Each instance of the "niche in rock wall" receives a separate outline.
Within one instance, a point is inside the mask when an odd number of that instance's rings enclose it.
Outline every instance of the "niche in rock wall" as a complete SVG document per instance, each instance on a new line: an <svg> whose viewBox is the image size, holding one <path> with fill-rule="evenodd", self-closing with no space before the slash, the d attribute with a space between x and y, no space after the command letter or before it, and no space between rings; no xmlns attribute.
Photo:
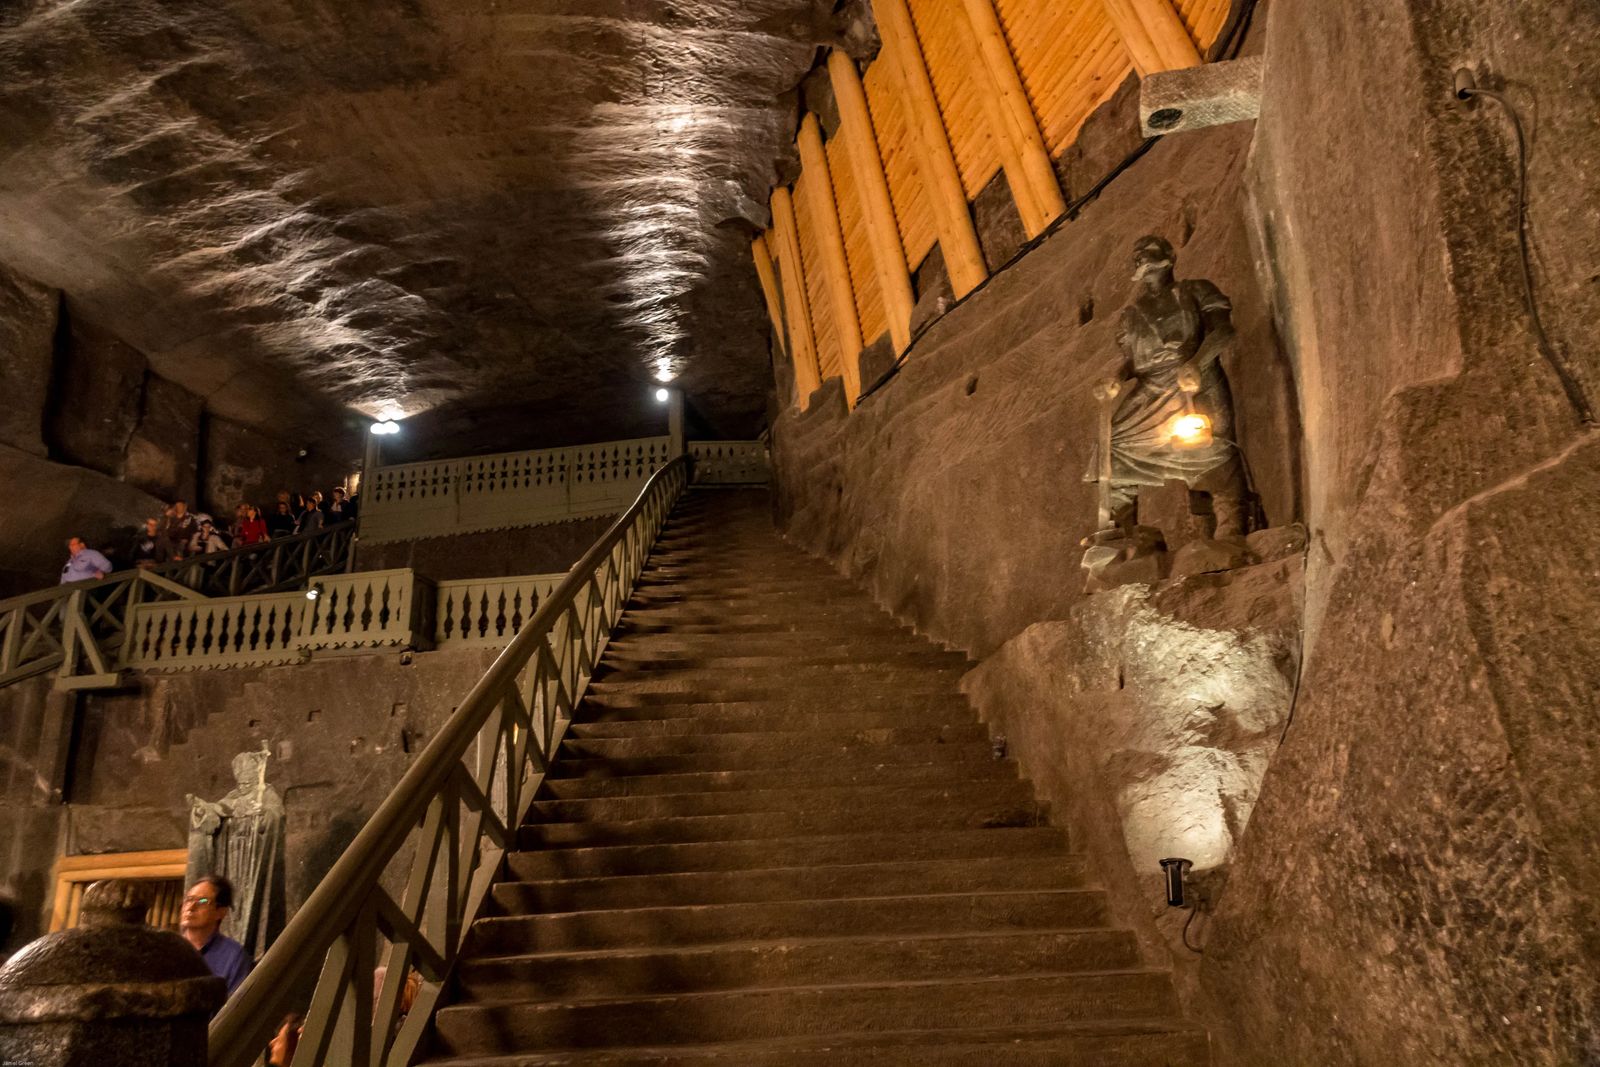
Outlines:
<svg viewBox="0 0 1600 1067"><path fill-rule="evenodd" d="M1285 557L1256 565L1155 583L1127 585L1084 597L1064 619L1037 623L1010 641L967 676L962 686L1047 799L1067 814L1070 824L1130 895L1159 908L1159 861L1169 856L1189 859L1200 882L1219 880L1248 821L1290 711L1300 654L1303 595L1302 554L1287 544Z"/></svg>
<svg viewBox="0 0 1600 1067"><path fill-rule="evenodd" d="M199 440L203 402L198 395L153 373L143 353L76 315L70 301L62 300L53 335L49 391L44 398L42 425L50 458L111 476L163 499L193 498L197 479Z"/></svg>

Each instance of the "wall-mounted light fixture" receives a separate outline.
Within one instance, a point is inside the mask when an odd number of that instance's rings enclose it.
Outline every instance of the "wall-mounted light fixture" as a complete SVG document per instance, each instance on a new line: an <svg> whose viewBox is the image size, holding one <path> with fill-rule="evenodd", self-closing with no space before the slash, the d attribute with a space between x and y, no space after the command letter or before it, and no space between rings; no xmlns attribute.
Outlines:
<svg viewBox="0 0 1600 1067"><path fill-rule="evenodd" d="M1184 873L1193 866L1190 860L1182 858L1167 858L1159 861L1165 880L1167 904L1172 907L1186 907L1184 893Z"/></svg>
<svg viewBox="0 0 1600 1067"><path fill-rule="evenodd" d="M670 397L670 391L665 388L658 388L655 392L655 399L661 403L666 403Z"/></svg>
<svg viewBox="0 0 1600 1067"><path fill-rule="evenodd" d="M1211 444L1213 440L1212 424L1210 419L1202 413L1192 410L1172 418L1168 425L1171 446L1176 449L1185 450L1201 448Z"/></svg>
<svg viewBox="0 0 1600 1067"><path fill-rule="evenodd" d="M369 428L370 433L380 436L392 435L400 433L400 428L399 423L391 419L386 419L372 424Z"/></svg>
<svg viewBox="0 0 1600 1067"><path fill-rule="evenodd" d="M319 583L313 583L305 592L306 599L311 602L315 603L321 596L323 592L323 586Z"/></svg>

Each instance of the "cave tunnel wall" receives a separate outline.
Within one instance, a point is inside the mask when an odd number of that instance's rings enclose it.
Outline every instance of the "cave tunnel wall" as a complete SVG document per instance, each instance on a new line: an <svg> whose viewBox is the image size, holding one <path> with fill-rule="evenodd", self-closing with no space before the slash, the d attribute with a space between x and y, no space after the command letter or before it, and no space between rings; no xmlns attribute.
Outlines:
<svg viewBox="0 0 1600 1067"><path fill-rule="evenodd" d="M1213 1030L1219 1063L1600 1063L1600 842L1592 828L1600 796L1599 543L1600 439L1582 429L1536 344L1523 296L1517 239L1515 146L1505 116L1486 99L1466 109L1451 98L1452 71L1466 62L1516 103L1531 134L1528 218L1536 291L1553 347L1592 395L1600 367L1596 206L1600 201L1600 21L1582 4L1384 0L1359 6L1277 2L1264 14L1266 73L1261 120L1163 140L1074 221L931 328L897 376L848 415L836 381L775 422L778 520L793 541L830 559L917 629L997 663L1022 664L1015 641L1041 620L1083 620L1078 539L1094 525L1094 500L1082 477L1093 427L1089 386L1115 364L1111 326L1127 295L1126 249L1141 232L1165 233L1178 247L1178 277L1209 277L1232 297L1241 340L1229 362L1244 444L1271 524L1307 523L1299 696L1254 808L1199 926L1203 955L1179 962L1186 1001ZM1063 722L1011 738L1026 771L1043 780L1082 724ZM1143 517L1192 537L1178 494L1161 491ZM1133 870L1107 865L1116 894L1157 898L1155 873ZM1059 687L1083 686L1088 664L1053 663ZM1103 826L1082 841L1117 847ZM1031 698L1060 697L1034 683Z"/></svg>
<svg viewBox="0 0 1600 1067"><path fill-rule="evenodd" d="M0 482L5 498L0 525L0 597L31 591L54 582L65 557L64 540L76 532L122 565L132 530L178 497L230 524L238 502L248 500L264 506L280 488L306 492L345 483L360 459L360 426L330 427L322 443L310 446L272 432L210 415L201 396L153 371L144 354L84 317L70 296L0 266L0 435Z"/></svg>

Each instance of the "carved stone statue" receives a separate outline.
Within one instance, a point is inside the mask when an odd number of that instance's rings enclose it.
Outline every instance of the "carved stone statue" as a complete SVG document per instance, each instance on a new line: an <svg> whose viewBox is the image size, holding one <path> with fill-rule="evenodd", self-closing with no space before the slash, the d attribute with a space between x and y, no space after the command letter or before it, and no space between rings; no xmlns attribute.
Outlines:
<svg viewBox="0 0 1600 1067"><path fill-rule="evenodd" d="M1117 340L1132 376L1105 380L1095 389L1102 406L1100 432L1085 481L1099 483L1100 509L1098 531L1087 540L1084 566L1092 571L1115 559L1129 559L1160 547L1160 531L1136 525L1139 489L1177 479L1185 483L1193 496L1209 495L1218 540L1246 534L1247 489L1243 466L1233 443L1233 402L1220 359L1234 339L1230 301L1213 283L1203 280L1175 281L1173 247L1159 236L1145 236L1135 242L1133 258L1134 296L1122 314Z"/></svg>
<svg viewBox="0 0 1600 1067"><path fill-rule="evenodd" d="M285 809L281 797L266 781L265 772L270 753L264 742L261 751L239 753L231 764L237 787L214 803L189 795L190 822L186 886L207 873L222 874L234 885L234 902L223 931L241 943L253 957L262 954L280 923L284 904L282 855L285 827Z"/></svg>

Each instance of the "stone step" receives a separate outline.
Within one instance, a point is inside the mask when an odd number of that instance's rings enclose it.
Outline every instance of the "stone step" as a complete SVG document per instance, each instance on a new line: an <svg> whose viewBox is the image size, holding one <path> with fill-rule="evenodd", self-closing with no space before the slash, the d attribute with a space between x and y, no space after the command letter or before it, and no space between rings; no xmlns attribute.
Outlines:
<svg viewBox="0 0 1600 1067"><path fill-rule="evenodd" d="M623 615L614 631L614 636L652 635L656 634L683 635L724 634L732 635L761 634L794 634L817 638L829 638L842 643L864 639L905 636L907 631L889 616L862 619L847 623L841 620L789 618L768 614L722 615L704 613L698 616L646 617L637 612Z"/></svg>
<svg viewBox="0 0 1600 1067"><path fill-rule="evenodd" d="M629 696L652 703L717 702L752 699L767 700L775 698L824 700L830 703L840 699L870 707L874 698L958 693L963 669L929 668L906 670L881 668L869 674L855 675L846 672L797 668L792 672L757 671L747 672L685 669L681 671L610 671L591 680L589 690L609 700Z"/></svg>
<svg viewBox="0 0 1600 1067"><path fill-rule="evenodd" d="M551 953L479 958L464 961L458 972L459 987L469 1001L554 1000L648 996L652 994L826 985L846 975L856 982L1016 976L1033 973L1065 973L1138 969L1141 964L1136 938L1124 930L1055 930L910 937L873 937L797 940L670 948L638 948L582 953Z"/></svg>
<svg viewBox="0 0 1600 1067"><path fill-rule="evenodd" d="M836 936L978 932L1007 929L1101 928L1109 923L1104 893L1094 889L1049 889L654 907L480 918L469 935L470 953L475 956L630 947L645 944L660 946Z"/></svg>
<svg viewBox="0 0 1600 1067"><path fill-rule="evenodd" d="M562 760L626 759L728 752L749 753L773 752L787 754L824 742L834 749L866 746L983 743L988 741L987 727L975 721L961 724L930 723L893 728L869 728L858 730L838 730L825 735L799 734L794 731L763 731L679 734L649 734L641 736L602 738L567 737L559 748Z"/></svg>
<svg viewBox="0 0 1600 1067"><path fill-rule="evenodd" d="M965 655L953 650L945 650L930 642L904 631L845 640L832 631L802 632L789 631L745 634L683 633L666 632L616 637L609 642L606 650L635 657L647 654L676 655L807 655L815 653L857 653L869 657L882 653L897 654L907 652L952 652L957 655Z"/></svg>
<svg viewBox="0 0 1600 1067"><path fill-rule="evenodd" d="M796 769L742 769L631 776L611 776L567 779L547 777L539 795L547 798L574 799L583 797L620 796L754 789L806 788L833 785L952 784L964 781L1014 781L1018 776L1014 761L993 761L956 764L943 763L830 766Z"/></svg>
<svg viewBox="0 0 1600 1067"><path fill-rule="evenodd" d="M435 1016L440 1052L453 1055L539 1048L624 1047L648 1044L699 1043L710 1033L725 1041L950 1027L1040 1026L1072 1021L1172 1018L1178 1009L1169 976L1151 970L1120 971L933 981L901 981L733 991L605 1001L455 1005Z"/></svg>
<svg viewBox="0 0 1600 1067"><path fill-rule="evenodd" d="M664 754L622 758L563 758L552 764L548 778L620 777L761 769L792 769L848 766L864 768L885 765L995 763L988 741L864 745L818 741L802 747L749 749L678 754Z"/></svg>
<svg viewBox="0 0 1600 1067"><path fill-rule="evenodd" d="M535 802L529 817L529 825L569 822L649 819L772 812L821 811L844 807L859 811L872 810L869 805L916 805L936 809L954 808L976 811L1003 804L1019 811L1024 805L1037 806L1031 784L1020 780L1008 782L979 781L930 783L925 785L807 787L791 789L703 792L563 800L546 798Z"/></svg>
<svg viewBox="0 0 1600 1067"><path fill-rule="evenodd" d="M758 704L698 705L653 705L643 708L605 709L603 718L590 722L572 722L568 728L569 736L582 739L698 734L740 733L758 731L830 735L874 730L971 724L977 722L976 714L960 698L951 698L943 706L874 708L865 710L813 708L804 712L783 704L773 708ZM713 709L678 714L686 709ZM661 713L670 713L670 717L653 717Z"/></svg>
<svg viewBox="0 0 1600 1067"><path fill-rule="evenodd" d="M727 649L692 652L608 647L600 663L604 672L687 671L736 671L752 673L766 671L782 674L793 668L804 668L818 672L869 674L882 670L895 671L923 668L954 670L964 673L974 665L963 653L926 648L885 650L870 652L836 644L828 649L752 652Z"/></svg>
<svg viewBox="0 0 1600 1067"><path fill-rule="evenodd" d="M582 1049L422 1060L429 1067L969 1067L990 1062L1011 1067L1204 1067L1210 1062L1208 1035L1197 1026L1178 1020L1145 1021L1089 1022L1033 1027L976 1028L969 1027L842 1034L830 1032L800 1037L666 1047L657 1045L612 1049Z"/></svg>
<svg viewBox="0 0 1600 1067"><path fill-rule="evenodd" d="M941 859L719 871L502 882L493 887L494 901L502 914L706 904L910 894L916 892L948 893L968 890L1086 888L1087 875L1083 856L1073 853L1046 853L1031 855Z"/></svg>
<svg viewBox="0 0 1600 1067"><path fill-rule="evenodd" d="M531 823L518 828L518 847L524 849L706 841L745 840L872 831L876 829L939 829L1035 826L1044 824L1044 812L1036 800L1000 797L970 804L926 804L915 798L888 803L877 809L863 810L840 804L794 810L628 819L597 819L584 821Z"/></svg>
<svg viewBox="0 0 1600 1067"><path fill-rule="evenodd" d="M886 831L780 839L616 846L516 851L506 854L511 879L527 881L762 869L799 866L844 866L884 862L911 862L941 859L984 860L998 857L1065 856L1069 854L1067 834L1054 826L1011 828L963 829L909 832Z"/></svg>

